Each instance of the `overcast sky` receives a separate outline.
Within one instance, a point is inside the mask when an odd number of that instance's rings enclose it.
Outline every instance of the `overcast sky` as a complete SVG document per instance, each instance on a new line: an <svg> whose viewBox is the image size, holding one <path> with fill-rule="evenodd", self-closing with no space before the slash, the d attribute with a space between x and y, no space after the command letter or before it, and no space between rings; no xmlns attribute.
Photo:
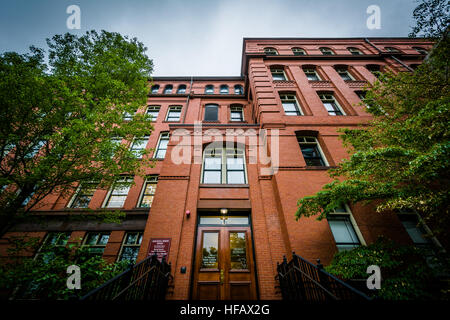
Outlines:
<svg viewBox="0 0 450 320"><path fill-rule="evenodd" d="M0 52L11 51L26 52L30 45L46 48L45 39L53 35L68 32L79 34L92 29L114 31L137 38L144 43L155 65L154 76L213 76L232 76L240 74L240 65L243 37L366 37L391 36L400 37L407 36L413 24L412 12L418 3L414 0L193 0L87 0L83 1L67 0L0 0ZM378 5L381 10L381 30L369 30L365 24L369 15L365 12L369 5ZM78 5L81 10L81 30L69 30L66 25L66 21L69 16L66 12L68 5Z"/></svg>

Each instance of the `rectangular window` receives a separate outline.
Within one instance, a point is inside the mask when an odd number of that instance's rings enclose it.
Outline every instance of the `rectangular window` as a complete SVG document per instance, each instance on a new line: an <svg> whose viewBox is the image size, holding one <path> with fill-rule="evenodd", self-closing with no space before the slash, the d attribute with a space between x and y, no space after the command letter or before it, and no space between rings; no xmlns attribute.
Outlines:
<svg viewBox="0 0 450 320"><path fill-rule="evenodd" d="M148 106L147 111L147 115L151 116L151 121L154 122L157 120L159 114L160 108L160 106Z"/></svg>
<svg viewBox="0 0 450 320"><path fill-rule="evenodd" d="M133 177L123 177L119 179L113 184L113 185L110 193L104 206L106 208L121 208L123 207L128 194L130 188L133 181Z"/></svg>
<svg viewBox="0 0 450 320"><path fill-rule="evenodd" d="M81 183L75 195L70 204L70 208L88 208L90 202L96 190L98 183L94 182L88 182L84 183Z"/></svg>
<svg viewBox="0 0 450 320"><path fill-rule="evenodd" d="M107 243L108 243L110 232L90 232L86 234L85 240L83 246L87 248L90 254L102 256Z"/></svg>
<svg viewBox="0 0 450 320"><path fill-rule="evenodd" d="M303 70L306 76L309 81L319 81L321 80L319 76L314 68L303 68Z"/></svg>
<svg viewBox="0 0 450 320"><path fill-rule="evenodd" d="M340 215L330 214L327 219L337 246L338 251L350 250L361 245L353 226L349 215Z"/></svg>
<svg viewBox="0 0 450 320"><path fill-rule="evenodd" d="M272 77L274 81L280 81L287 80L283 69L271 69L271 71Z"/></svg>
<svg viewBox="0 0 450 320"><path fill-rule="evenodd" d="M419 221L417 215L413 214L405 214L403 213L398 215L399 218L414 244L414 245L420 247L427 248L432 244L429 238L423 236L427 234L423 227L419 225Z"/></svg>
<svg viewBox="0 0 450 320"><path fill-rule="evenodd" d="M119 261L128 261L131 263L135 263L137 258L141 243L142 243L143 233L144 232L127 232L124 237L118 260Z"/></svg>
<svg viewBox="0 0 450 320"><path fill-rule="evenodd" d="M43 250L48 248L52 248L65 247L70 237L71 232L49 232L45 238L45 239L35 255L34 259L38 258L38 257L43 259L44 261L48 261L53 258L54 258L54 253L52 252L48 252L42 253Z"/></svg>
<svg viewBox="0 0 450 320"><path fill-rule="evenodd" d="M144 136L143 138L135 139L134 139L132 145L131 143L130 151L134 154L136 158L142 158L142 151L145 150L146 147L149 139L149 136Z"/></svg>
<svg viewBox="0 0 450 320"><path fill-rule="evenodd" d="M233 121L240 122L244 121L243 114L243 108L239 106L233 106L231 107L230 108L230 113L231 119L229 120Z"/></svg>
<svg viewBox="0 0 450 320"><path fill-rule="evenodd" d="M344 81L350 81L355 79L350 75L350 74L347 69L345 69L339 68L341 69L336 69L337 72L341 77Z"/></svg>
<svg viewBox="0 0 450 320"><path fill-rule="evenodd" d="M32 147L30 151L24 157L24 158L29 159L34 157L45 144L47 142L44 140L40 140L35 143L32 143Z"/></svg>
<svg viewBox="0 0 450 320"><path fill-rule="evenodd" d="M206 149L204 153L202 183L209 184L246 184L245 159L243 149L233 148L216 148L212 150Z"/></svg>
<svg viewBox="0 0 450 320"><path fill-rule="evenodd" d="M164 159L170 138L169 134L168 132L165 132L161 133L156 151L154 155L154 158L160 159Z"/></svg>
<svg viewBox="0 0 450 320"><path fill-rule="evenodd" d="M207 121L218 121L218 105L206 105L205 108L205 113L204 120Z"/></svg>
<svg viewBox="0 0 450 320"><path fill-rule="evenodd" d="M340 116L345 115L343 111L332 94L319 94L319 96L325 108L330 116Z"/></svg>
<svg viewBox="0 0 450 320"><path fill-rule="evenodd" d="M170 106L167 114L166 121L176 122L180 121L182 106Z"/></svg>
<svg viewBox="0 0 450 320"><path fill-rule="evenodd" d="M320 148L320 145L315 137L311 137L297 136L297 139L299 143L300 147L302 153L307 166L328 166Z"/></svg>
<svg viewBox="0 0 450 320"><path fill-rule="evenodd" d="M297 101L295 95L291 94L280 94L280 97L281 101L285 114L291 116L295 116L302 115Z"/></svg>
<svg viewBox="0 0 450 320"><path fill-rule="evenodd" d="M157 182L158 176L148 176L146 180L143 187L141 198L139 202L139 207L144 208L151 207L154 198L155 190L156 192Z"/></svg>

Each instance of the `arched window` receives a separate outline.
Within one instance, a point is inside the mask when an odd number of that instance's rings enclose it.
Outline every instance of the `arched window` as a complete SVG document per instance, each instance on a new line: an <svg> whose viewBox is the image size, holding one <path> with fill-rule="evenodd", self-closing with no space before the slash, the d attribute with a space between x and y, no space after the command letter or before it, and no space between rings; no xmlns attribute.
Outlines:
<svg viewBox="0 0 450 320"><path fill-rule="evenodd" d="M324 55L334 55L334 53L330 48L326 47L320 47L319 49L322 53Z"/></svg>
<svg viewBox="0 0 450 320"><path fill-rule="evenodd" d="M240 146L226 147L212 143L205 148L203 154L202 179L202 183L207 184L243 184L247 183L246 172L245 157L244 148Z"/></svg>
<svg viewBox="0 0 450 320"><path fill-rule="evenodd" d="M229 92L229 90L228 85L221 85L220 88L220 94L228 94Z"/></svg>
<svg viewBox="0 0 450 320"><path fill-rule="evenodd" d="M242 85L236 85L235 84L234 89L235 94L241 95L244 94L243 88Z"/></svg>
<svg viewBox="0 0 450 320"><path fill-rule="evenodd" d="M214 86L212 85L206 85L205 88L205 94L214 94Z"/></svg>
<svg viewBox="0 0 450 320"><path fill-rule="evenodd" d="M151 93L153 94L157 94L159 90L160 86L158 85L153 85L151 89Z"/></svg>
<svg viewBox="0 0 450 320"><path fill-rule="evenodd" d="M386 47L384 48L387 52L396 53L400 53L400 50L396 49L398 48L390 47Z"/></svg>
<svg viewBox="0 0 450 320"><path fill-rule="evenodd" d="M353 47L349 47L347 48L349 52L353 55L360 55L364 54L357 48Z"/></svg>
<svg viewBox="0 0 450 320"><path fill-rule="evenodd" d="M413 47L413 49L417 51L417 52L421 54L426 55L428 54L428 51L421 47Z"/></svg>
<svg viewBox="0 0 450 320"><path fill-rule="evenodd" d="M264 48L264 51L266 55L278 55L278 53L276 49L272 47L268 47Z"/></svg>
<svg viewBox="0 0 450 320"><path fill-rule="evenodd" d="M294 55L306 55L306 51L304 49L296 47L292 48L292 51Z"/></svg>
<svg viewBox="0 0 450 320"><path fill-rule="evenodd" d="M164 94L171 94L173 89L173 85L166 85L164 90Z"/></svg>
<svg viewBox="0 0 450 320"><path fill-rule="evenodd" d="M182 94L186 93L186 85L182 85L184 84L180 85L179 85L177 90L177 94Z"/></svg>

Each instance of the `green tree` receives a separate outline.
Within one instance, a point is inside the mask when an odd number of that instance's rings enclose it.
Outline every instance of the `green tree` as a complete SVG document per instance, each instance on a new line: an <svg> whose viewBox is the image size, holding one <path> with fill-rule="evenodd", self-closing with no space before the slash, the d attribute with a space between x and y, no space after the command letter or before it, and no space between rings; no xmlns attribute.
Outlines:
<svg viewBox="0 0 450 320"><path fill-rule="evenodd" d="M136 38L130 39L117 33L91 31L81 36L70 34L56 35L51 39L47 39L48 53L42 49L30 47L30 52L26 54L7 52L0 54L0 237L19 219L29 216L29 211L48 195L56 191L64 195L72 194L78 182L98 182L98 187L109 187L121 173L142 175L144 167L152 165L150 160L140 159L131 152L128 145L117 145L113 138L120 137L128 141L150 135L152 128L147 115L137 114L129 121L123 121L124 114L132 114L147 102L148 80L153 68L152 62L145 53L147 49ZM147 154L148 150L140 153Z"/></svg>
<svg viewBox="0 0 450 320"><path fill-rule="evenodd" d="M444 283L439 280L437 271L431 268L429 264L436 263L436 259L427 262L424 251L418 248L411 246L402 246L394 243L383 238L379 238L376 242L367 246L363 246L347 251L340 252L335 255L330 265L326 267L327 271L345 280L357 280L368 279L367 267L371 265L378 265L380 269L382 280L380 290L371 290L367 293L375 297L387 300L441 299L448 295L445 291ZM365 281L360 285L366 292Z"/></svg>
<svg viewBox="0 0 450 320"><path fill-rule="evenodd" d="M296 217L318 215L318 219L323 219L336 207L344 203L374 203L377 212L401 209L414 210L420 214L425 222L429 223L435 233L447 237L450 221L449 209L450 157L450 142L449 137L450 119L449 64L450 48L448 34L442 36L424 62L414 73L402 72L396 74L389 72L382 74L380 80L369 88L363 103L373 116L373 121L366 125L353 129L343 129L341 138L351 154L350 158L342 161L337 168L329 171L333 181L327 184L316 194L299 200Z"/></svg>
<svg viewBox="0 0 450 320"><path fill-rule="evenodd" d="M100 256L91 254L86 247L81 247L80 242L62 246L54 246L48 243L41 247L37 256L23 256L25 252L35 253L41 245L39 239L33 238L18 237L12 239L8 254L9 259L0 264L0 287L9 293L8 298L20 299L63 300L79 298L125 270L129 265L128 261L108 263ZM68 274L66 269L73 264L80 268L81 289L68 289L67 284Z"/></svg>

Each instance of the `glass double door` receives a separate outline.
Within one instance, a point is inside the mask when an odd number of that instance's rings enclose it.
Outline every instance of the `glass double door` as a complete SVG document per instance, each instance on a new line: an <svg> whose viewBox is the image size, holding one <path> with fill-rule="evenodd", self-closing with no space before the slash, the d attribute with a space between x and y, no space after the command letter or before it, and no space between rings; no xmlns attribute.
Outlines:
<svg viewBox="0 0 450 320"><path fill-rule="evenodd" d="M256 299L256 289L252 243L251 234L251 230L249 226L205 226L199 225L198 229L196 247L196 257L193 290L193 299L208 300L249 300Z"/></svg>

